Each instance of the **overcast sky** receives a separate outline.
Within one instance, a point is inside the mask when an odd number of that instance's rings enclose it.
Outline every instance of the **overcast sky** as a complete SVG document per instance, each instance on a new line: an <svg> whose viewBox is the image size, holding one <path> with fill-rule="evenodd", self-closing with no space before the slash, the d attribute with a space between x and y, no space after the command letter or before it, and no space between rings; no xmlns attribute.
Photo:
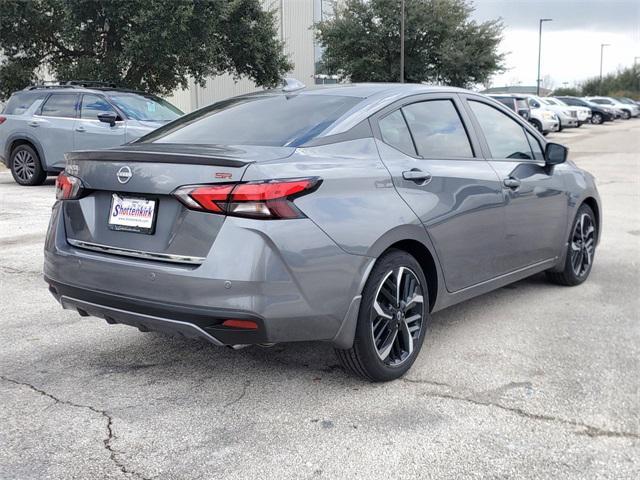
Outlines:
<svg viewBox="0 0 640 480"><path fill-rule="evenodd" d="M604 50L603 73L612 72L620 66L632 66L635 57L640 57L640 0L473 0L476 9L474 15L477 20L487 20L501 17L505 26L501 50L506 56L505 62L508 69L504 74L494 76L493 86L511 85L520 82L524 85L535 85L537 69L538 41L538 19L543 18L553 18L552 22L543 23L541 76L550 75L556 87L561 87L565 81L570 85L590 77L599 75L600 57L600 43L612 44Z"/></svg>

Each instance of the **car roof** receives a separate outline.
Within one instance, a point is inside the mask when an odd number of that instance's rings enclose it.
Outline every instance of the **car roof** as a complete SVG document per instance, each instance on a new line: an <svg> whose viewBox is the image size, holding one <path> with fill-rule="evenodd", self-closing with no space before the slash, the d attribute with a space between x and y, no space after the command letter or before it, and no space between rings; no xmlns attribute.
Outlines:
<svg viewBox="0 0 640 480"><path fill-rule="evenodd" d="M275 95L317 95L346 96L365 99L373 97L402 94L411 94L449 92L470 93L469 91L460 88L429 85L425 84L403 83L350 83L348 84L314 85L296 90L288 91L284 91L280 88L266 90L248 93L240 96Z"/></svg>

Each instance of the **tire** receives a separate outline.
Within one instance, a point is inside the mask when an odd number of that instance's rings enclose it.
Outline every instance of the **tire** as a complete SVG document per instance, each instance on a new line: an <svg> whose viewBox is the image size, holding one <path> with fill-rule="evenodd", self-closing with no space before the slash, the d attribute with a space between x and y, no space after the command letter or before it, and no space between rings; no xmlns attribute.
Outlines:
<svg viewBox="0 0 640 480"><path fill-rule="evenodd" d="M558 132L561 132L563 129L563 127L561 122L559 119L558 124Z"/></svg>
<svg viewBox="0 0 640 480"><path fill-rule="evenodd" d="M541 122L535 119L533 119L532 121L531 119L531 123L540 133L544 133L541 123Z"/></svg>
<svg viewBox="0 0 640 480"><path fill-rule="evenodd" d="M627 110L623 110L622 117L625 120L629 120L631 116L631 113Z"/></svg>
<svg viewBox="0 0 640 480"><path fill-rule="evenodd" d="M594 213L588 205L583 204L579 209L573 222L567 248L567 253L563 270L561 272L547 271L546 273L549 280L560 285L573 286L583 283L588 277L591 271L595 255L596 243L598 236L597 226Z"/></svg>
<svg viewBox="0 0 640 480"><path fill-rule="evenodd" d="M14 179L18 184L25 186L35 186L43 184L46 179L47 174L42 167L38 154L30 145L22 144L12 150L9 163L11 172Z"/></svg>
<svg viewBox="0 0 640 480"><path fill-rule="evenodd" d="M370 275L364 288L357 323L354 343L351 349L336 349L337 356L344 369L369 381L378 382L390 381L399 378L408 371L419 354L430 318L427 285L426 279L421 267L414 257L404 251L392 249L379 258ZM398 292L396 285L400 277L400 303L397 294L389 295L391 291ZM419 299L410 303L409 299Z"/></svg>
<svg viewBox="0 0 640 480"><path fill-rule="evenodd" d="M600 113L595 113L592 115L591 122L593 124L599 125L602 124L604 120L603 117Z"/></svg>

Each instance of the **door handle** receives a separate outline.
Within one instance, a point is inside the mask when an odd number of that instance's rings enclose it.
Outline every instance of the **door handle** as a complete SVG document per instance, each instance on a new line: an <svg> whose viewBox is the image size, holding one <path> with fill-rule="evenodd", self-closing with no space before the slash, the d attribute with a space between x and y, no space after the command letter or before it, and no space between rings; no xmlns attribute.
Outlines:
<svg viewBox="0 0 640 480"><path fill-rule="evenodd" d="M80 126L76 128L76 131L79 132L86 132L86 128L82 126Z"/></svg>
<svg viewBox="0 0 640 480"><path fill-rule="evenodd" d="M425 183L431 180L433 176L429 173L418 169L413 169L406 171L402 172L402 176L405 180L409 180L421 184Z"/></svg>
<svg viewBox="0 0 640 480"><path fill-rule="evenodd" d="M27 123L29 124L28 125L32 127L37 127L41 124L37 121L31 121Z"/></svg>
<svg viewBox="0 0 640 480"><path fill-rule="evenodd" d="M521 181L517 179L512 177L507 177L509 178L505 178L503 182L506 187L513 189L517 189L521 185Z"/></svg>

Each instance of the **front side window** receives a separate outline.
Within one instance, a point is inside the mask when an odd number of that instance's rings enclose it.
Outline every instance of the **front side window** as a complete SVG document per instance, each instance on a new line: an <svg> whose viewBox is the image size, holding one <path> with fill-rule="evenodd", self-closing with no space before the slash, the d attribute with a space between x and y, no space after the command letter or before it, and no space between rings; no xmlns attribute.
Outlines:
<svg viewBox="0 0 640 480"><path fill-rule="evenodd" d="M97 120L99 114L107 113L109 112L116 113L112 107L103 97L97 95L87 94L83 96L81 107L81 118L86 119Z"/></svg>
<svg viewBox="0 0 640 480"><path fill-rule="evenodd" d="M317 137L331 126L340 117L362 100L361 98L335 95L315 95L301 94L295 95L263 94L234 98L219 102L187 115L163 127L140 139L140 143L152 143L203 144L281 146L299 146Z"/></svg>
<svg viewBox="0 0 640 480"><path fill-rule="evenodd" d="M52 94L45 102L41 110L41 115L45 116L55 117L76 118L76 112L77 94Z"/></svg>
<svg viewBox="0 0 640 480"><path fill-rule="evenodd" d="M394 147L407 155L415 156L416 152L414 146L410 133L401 110L396 110L379 121L380 132L384 142Z"/></svg>
<svg viewBox="0 0 640 480"><path fill-rule="evenodd" d="M465 128L452 100L431 100L407 105L402 109L417 149L418 155L424 158L473 158L473 152Z"/></svg>
<svg viewBox="0 0 640 480"><path fill-rule="evenodd" d="M544 160L544 154L541 146L539 141L529 132L525 131L528 140L535 160Z"/></svg>
<svg viewBox="0 0 640 480"><path fill-rule="evenodd" d="M530 160L534 158L531 148L525 134L525 129L518 122L494 108L486 104L475 101L470 101L469 104L480 125L485 138L489 147L492 159L528 159Z"/></svg>
<svg viewBox="0 0 640 480"><path fill-rule="evenodd" d="M144 95L135 93L117 92L109 95L110 100L130 119L139 121L168 122L179 118L183 113L168 102L152 95Z"/></svg>

